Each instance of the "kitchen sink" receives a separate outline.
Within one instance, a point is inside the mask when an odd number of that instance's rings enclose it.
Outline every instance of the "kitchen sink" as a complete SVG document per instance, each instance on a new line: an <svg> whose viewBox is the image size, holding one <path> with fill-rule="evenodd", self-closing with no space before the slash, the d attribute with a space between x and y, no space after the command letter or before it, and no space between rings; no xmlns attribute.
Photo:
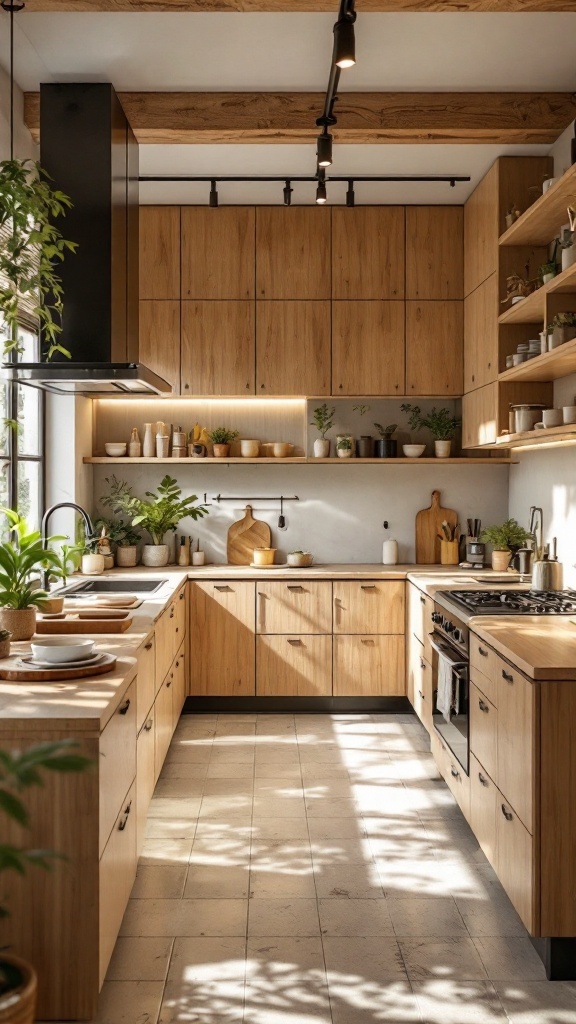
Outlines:
<svg viewBox="0 0 576 1024"><path fill-rule="evenodd" d="M153 593L159 589L166 580L160 579L122 580L118 579L96 579L82 582L63 589L59 593L69 598L77 597L93 594L114 594Z"/></svg>

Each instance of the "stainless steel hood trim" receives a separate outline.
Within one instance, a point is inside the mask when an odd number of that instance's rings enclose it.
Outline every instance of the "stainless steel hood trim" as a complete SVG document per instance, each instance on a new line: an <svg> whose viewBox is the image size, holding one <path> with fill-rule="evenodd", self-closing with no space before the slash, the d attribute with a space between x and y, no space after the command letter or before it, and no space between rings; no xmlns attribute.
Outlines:
<svg viewBox="0 0 576 1024"><path fill-rule="evenodd" d="M172 385L141 363L93 363L55 362L51 363L14 363L4 364L2 369L6 379L56 394L67 395L80 395L96 398L102 395L124 397L132 395L160 395L173 393Z"/></svg>

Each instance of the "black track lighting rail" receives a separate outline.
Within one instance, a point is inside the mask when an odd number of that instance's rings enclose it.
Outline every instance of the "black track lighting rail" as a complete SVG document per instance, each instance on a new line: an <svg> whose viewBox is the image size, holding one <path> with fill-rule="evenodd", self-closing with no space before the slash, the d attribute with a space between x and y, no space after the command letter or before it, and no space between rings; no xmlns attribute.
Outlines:
<svg viewBox="0 0 576 1024"><path fill-rule="evenodd" d="M141 182L204 182L208 183L239 182L301 182L318 183L318 175L289 175L283 174L275 175L167 175L142 175L137 179ZM458 182L470 182L470 176L448 174L440 175L374 175L344 174L334 175L325 173L325 180L333 182L430 182L454 184Z"/></svg>

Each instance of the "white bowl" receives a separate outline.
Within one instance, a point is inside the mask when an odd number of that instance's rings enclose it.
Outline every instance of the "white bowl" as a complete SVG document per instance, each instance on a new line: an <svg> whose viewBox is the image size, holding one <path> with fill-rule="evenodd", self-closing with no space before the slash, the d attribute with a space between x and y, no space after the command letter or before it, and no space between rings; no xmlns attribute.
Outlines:
<svg viewBox="0 0 576 1024"><path fill-rule="evenodd" d="M424 452L426 448L426 444L406 444L402 446L404 455L410 458L417 458L421 456Z"/></svg>
<svg viewBox="0 0 576 1024"><path fill-rule="evenodd" d="M122 457L126 455L127 448L127 444L124 442L120 442L116 443L104 443L105 451L108 456L115 457Z"/></svg>
<svg viewBox="0 0 576 1024"><path fill-rule="evenodd" d="M289 566L298 567L308 567L312 565L313 559L313 555L309 552L291 552L287 554L287 562Z"/></svg>
<svg viewBox="0 0 576 1024"><path fill-rule="evenodd" d="M31 647L33 657L37 660L61 664L65 662L80 660L91 656L96 641L74 637L57 636L32 642Z"/></svg>

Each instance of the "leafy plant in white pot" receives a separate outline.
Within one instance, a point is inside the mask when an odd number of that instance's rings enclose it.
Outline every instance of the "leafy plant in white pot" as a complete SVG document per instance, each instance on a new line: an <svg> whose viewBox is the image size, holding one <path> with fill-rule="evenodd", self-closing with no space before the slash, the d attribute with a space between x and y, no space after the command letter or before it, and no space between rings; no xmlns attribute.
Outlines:
<svg viewBox="0 0 576 1024"><path fill-rule="evenodd" d="M322 406L316 408L313 413L314 419L310 425L315 427L321 436L315 439L313 449L315 458L328 458L330 454L330 440L326 438L326 434L333 426L333 417L335 413L335 406L330 410L325 402Z"/></svg>
<svg viewBox="0 0 576 1024"><path fill-rule="evenodd" d="M9 532L13 539L0 544L0 628L8 630L12 635L12 640L28 640L34 635L36 623L36 612L48 596L47 592L37 588L37 582L43 567L57 564L57 557L54 551L43 547L40 532L29 530L25 520L12 510L5 508L0 508L10 523ZM54 537L50 541L58 539Z"/></svg>
<svg viewBox="0 0 576 1024"><path fill-rule="evenodd" d="M420 406L414 406L409 403L402 403L401 410L409 414L409 424L412 430L428 429L434 438L435 454L437 458L450 458L453 437L461 421L445 407L438 409L434 406L427 415L422 415Z"/></svg>
<svg viewBox="0 0 576 1024"><path fill-rule="evenodd" d="M115 512L128 515L132 527L140 527L149 533L153 544L143 545L142 560L144 565L159 567L167 564L169 553L168 545L164 543L165 534L170 530L175 530L182 519L189 517L195 520L209 514L206 506L193 504L197 501L197 496L193 494L183 499L181 489L174 478L166 475L158 486L157 492L145 492L145 499L131 494L131 489L125 481L118 481L114 476L110 480L110 495L102 499L102 503L108 506Z"/></svg>

